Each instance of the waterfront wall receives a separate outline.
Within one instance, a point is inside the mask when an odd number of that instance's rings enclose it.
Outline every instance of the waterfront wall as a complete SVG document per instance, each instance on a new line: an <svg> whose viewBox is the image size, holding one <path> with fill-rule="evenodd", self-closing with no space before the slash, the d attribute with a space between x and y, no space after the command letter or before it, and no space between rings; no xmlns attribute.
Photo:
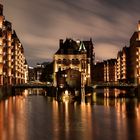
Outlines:
<svg viewBox="0 0 140 140"><path fill-rule="evenodd" d="M135 91L137 95L137 96L140 100L140 86L139 84Z"/></svg>
<svg viewBox="0 0 140 140"><path fill-rule="evenodd" d="M13 90L12 86L1 86L0 89L0 100L3 99L7 98L9 96L13 95Z"/></svg>

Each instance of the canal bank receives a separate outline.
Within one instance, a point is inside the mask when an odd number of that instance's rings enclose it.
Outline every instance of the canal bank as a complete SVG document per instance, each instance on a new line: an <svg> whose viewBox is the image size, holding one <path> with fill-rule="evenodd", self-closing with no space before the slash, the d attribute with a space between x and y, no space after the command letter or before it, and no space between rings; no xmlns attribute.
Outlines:
<svg viewBox="0 0 140 140"><path fill-rule="evenodd" d="M135 90L135 94L136 93L138 98L140 99L140 85L138 85Z"/></svg>
<svg viewBox="0 0 140 140"><path fill-rule="evenodd" d="M11 86L1 86L0 89L0 100L1 100L13 95L13 87Z"/></svg>

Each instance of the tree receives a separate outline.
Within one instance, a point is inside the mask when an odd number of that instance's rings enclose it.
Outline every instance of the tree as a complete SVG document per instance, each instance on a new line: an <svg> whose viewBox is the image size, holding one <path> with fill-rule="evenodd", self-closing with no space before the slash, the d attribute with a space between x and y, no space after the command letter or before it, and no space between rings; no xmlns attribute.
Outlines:
<svg viewBox="0 0 140 140"><path fill-rule="evenodd" d="M53 72L53 62L46 62L42 64L44 65L44 66L40 79L41 82L52 82L53 80L53 76L52 78Z"/></svg>

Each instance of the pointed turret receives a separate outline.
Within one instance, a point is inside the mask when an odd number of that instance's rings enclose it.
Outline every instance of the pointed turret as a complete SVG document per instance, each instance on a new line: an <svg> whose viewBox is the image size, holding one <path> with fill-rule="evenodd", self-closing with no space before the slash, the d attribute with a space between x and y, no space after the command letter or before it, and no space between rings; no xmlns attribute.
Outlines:
<svg viewBox="0 0 140 140"><path fill-rule="evenodd" d="M82 53L86 53L87 51L83 42L81 40L80 48L79 46L79 51Z"/></svg>
<svg viewBox="0 0 140 140"><path fill-rule="evenodd" d="M0 4L0 16L3 16L3 6L4 5Z"/></svg>

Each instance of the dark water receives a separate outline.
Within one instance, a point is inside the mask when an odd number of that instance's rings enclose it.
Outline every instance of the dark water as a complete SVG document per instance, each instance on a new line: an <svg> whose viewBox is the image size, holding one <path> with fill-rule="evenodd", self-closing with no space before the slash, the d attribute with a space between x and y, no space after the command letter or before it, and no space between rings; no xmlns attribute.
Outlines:
<svg viewBox="0 0 140 140"><path fill-rule="evenodd" d="M140 140L140 102L136 99L104 99L98 98L94 95L82 99L82 102L70 102L66 101L59 102L52 98L45 96L37 95L28 95L28 93L35 93L35 91L25 91L22 95L11 97L7 99L0 102L0 140L113 140Z"/></svg>

